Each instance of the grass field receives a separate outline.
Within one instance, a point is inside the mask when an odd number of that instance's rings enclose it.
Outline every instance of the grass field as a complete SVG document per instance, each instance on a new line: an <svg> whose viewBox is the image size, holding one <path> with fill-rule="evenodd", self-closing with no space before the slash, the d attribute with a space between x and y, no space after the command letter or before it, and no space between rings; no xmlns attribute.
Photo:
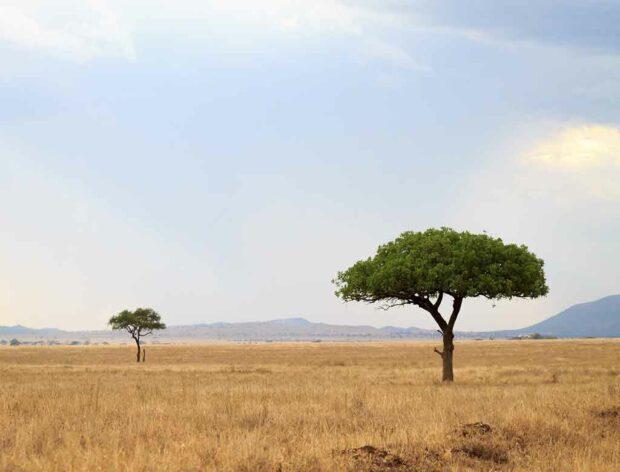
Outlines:
<svg viewBox="0 0 620 472"><path fill-rule="evenodd" d="M365 470L475 470L620 471L620 340L583 340L579 341L474 341L456 343L454 385L440 384L440 358L431 351L435 343L365 343L217 344L186 346L147 346L147 363L136 365L132 346L34 347L0 347L0 471L72 470L240 470L244 471Z"/></svg>

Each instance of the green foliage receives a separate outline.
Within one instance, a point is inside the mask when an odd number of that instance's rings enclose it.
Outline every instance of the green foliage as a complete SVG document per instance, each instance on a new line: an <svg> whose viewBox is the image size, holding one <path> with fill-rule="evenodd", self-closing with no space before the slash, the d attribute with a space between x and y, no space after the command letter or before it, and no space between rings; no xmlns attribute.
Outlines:
<svg viewBox="0 0 620 472"><path fill-rule="evenodd" d="M446 294L458 299L481 296L491 299L519 297L534 298L548 293L543 268L543 261L530 252L525 245L505 244L500 238L493 238L485 234L474 234L467 232L458 232L449 228L427 229L423 232L405 232L395 240L379 247L374 257L359 261L345 271L339 273L334 281L337 287L336 295L347 301L357 301L394 303L399 302L420 304L419 301Z"/></svg>
<svg viewBox="0 0 620 472"><path fill-rule="evenodd" d="M157 312L150 308L139 308L134 311L125 310L114 316L109 321L109 325L115 330L123 329L127 331L133 336L144 336L149 334L155 330L161 330L166 328L165 324L161 322L161 317Z"/></svg>

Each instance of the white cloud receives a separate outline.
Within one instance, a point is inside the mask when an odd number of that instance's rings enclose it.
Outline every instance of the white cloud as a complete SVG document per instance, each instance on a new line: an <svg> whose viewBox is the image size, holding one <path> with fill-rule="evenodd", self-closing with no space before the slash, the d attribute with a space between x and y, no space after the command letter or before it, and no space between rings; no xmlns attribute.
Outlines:
<svg viewBox="0 0 620 472"><path fill-rule="evenodd" d="M567 128L538 144L525 155L526 160L546 168L577 171L588 169L606 167L620 167L620 128L596 125L583 126Z"/></svg>
<svg viewBox="0 0 620 472"><path fill-rule="evenodd" d="M395 12L389 9L384 9L362 2L345 2L341 0L315 0L311 2L304 0L271 0L258 2L249 0L210 1L211 13L228 17L233 17L236 21L253 24L258 27L271 30L274 34L290 34L298 36L316 35L353 37L359 44L358 50L362 62L379 61L394 68L421 71L429 71L429 67L418 62L403 48L382 38L381 34L384 29L391 29L403 24L403 19Z"/></svg>
<svg viewBox="0 0 620 472"><path fill-rule="evenodd" d="M149 36L158 35L190 37L195 41L204 41L199 32L209 33L209 48L240 41L244 48L266 40L286 46L292 40L306 37L347 38L358 43L359 56L364 60L378 60L392 67L413 70L429 70L426 66L420 64L403 48L385 39L384 34L405 24L405 20L396 12L364 3L339 0L215 0L181 0L174 2L160 0L56 0L53 6L43 0L9 0L0 7L0 41L25 49L38 50L78 60L86 60L102 56L131 59L135 57L133 38L126 26L131 24L137 36L149 30Z"/></svg>
<svg viewBox="0 0 620 472"><path fill-rule="evenodd" d="M141 27L150 26L163 20L168 24L173 22L175 31L188 22L203 22L205 29L227 27L231 32L253 36L259 32L265 34L274 33L359 35L367 33L371 27L393 25L400 21L397 14L387 9L378 9L368 5L340 0L181 0L173 2L168 0L108 0L108 4L114 8L117 13Z"/></svg>
<svg viewBox="0 0 620 472"><path fill-rule="evenodd" d="M335 1L320 1L304 6L301 2L281 1L275 1L271 13L279 17L277 24L284 29L296 31L303 30L314 32L318 31L358 35L363 33L365 21L369 19L366 11L350 7Z"/></svg>
<svg viewBox="0 0 620 472"><path fill-rule="evenodd" d="M364 33L368 26L379 24L392 24L397 17L389 12L337 0L265 0L261 1L251 0L208 1L202 2L204 13L235 17L238 21L259 23L266 27L279 30L309 33L329 33L351 35L359 35Z"/></svg>
<svg viewBox="0 0 620 472"><path fill-rule="evenodd" d="M535 180L548 187L555 182L561 184L575 196L581 194L606 198L620 198L620 128L612 126L590 125L566 127L536 144L522 156L521 162L530 168L528 179L532 185Z"/></svg>
<svg viewBox="0 0 620 472"><path fill-rule="evenodd" d="M86 60L101 56L133 59L135 53L131 35L122 25L118 17L103 2L95 0L83 1L70 1L55 10L51 10L43 1L9 1L0 6L0 43L5 42L28 50L41 50L64 57L77 60Z"/></svg>

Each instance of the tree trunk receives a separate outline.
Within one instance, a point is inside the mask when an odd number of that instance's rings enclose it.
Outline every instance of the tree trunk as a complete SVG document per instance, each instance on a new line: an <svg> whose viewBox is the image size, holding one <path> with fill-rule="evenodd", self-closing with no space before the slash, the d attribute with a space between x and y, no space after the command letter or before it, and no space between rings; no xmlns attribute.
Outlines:
<svg viewBox="0 0 620 472"><path fill-rule="evenodd" d="M139 363L141 359L141 348L139 340L136 339L137 351L137 362Z"/></svg>
<svg viewBox="0 0 620 472"><path fill-rule="evenodd" d="M453 359L454 343L453 345L454 334L450 331L446 331L443 336L443 351L441 355L443 363L443 370L442 381L447 382L451 382L454 380L453 369Z"/></svg>
<svg viewBox="0 0 620 472"><path fill-rule="evenodd" d="M142 362L145 362L146 354L146 348L143 348L142 351Z"/></svg>

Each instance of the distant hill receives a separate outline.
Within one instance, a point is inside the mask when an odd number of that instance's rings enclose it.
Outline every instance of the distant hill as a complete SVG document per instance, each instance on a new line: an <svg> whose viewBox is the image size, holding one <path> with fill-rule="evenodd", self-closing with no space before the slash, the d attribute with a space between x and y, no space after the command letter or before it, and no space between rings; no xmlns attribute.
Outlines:
<svg viewBox="0 0 620 472"><path fill-rule="evenodd" d="M427 330L413 327L409 328L389 327L378 328L365 325L340 325L312 322L300 317L257 322L244 322L230 323L220 322L205 324L167 326L166 330L157 332L147 338L151 342L195 341L210 340L235 341L301 341L330 340L374 340L397 339L426 339L438 337L436 330ZM30 342L53 340L64 342L79 341L101 342L106 341L121 342L129 340L125 332L115 332L110 330L92 331L65 331L54 329L33 329L22 327L0 327L0 339L8 340L13 337Z"/></svg>
<svg viewBox="0 0 620 472"><path fill-rule="evenodd" d="M595 301L574 305L558 314L531 326L514 331L518 333L536 333L552 335L560 337L620 337L620 295L612 295Z"/></svg>
<svg viewBox="0 0 620 472"><path fill-rule="evenodd" d="M364 325L338 325L312 322L299 317L261 322L221 323L176 326L171 326L163 332L158 333L159 339L185 339L190 340L211 339L241 341L258 341L315 340L363 340L399 338L427 338L434 337L434 331L415 328L402 328L390 327L380 328Z"/></svg>
<svg viewBox="0 0 620 472"><path fill-rule="evenodd" d="M405 328L389 326L378 328L370 326L340 325L312 322L298 317L259 322L227 323L223 322L204 324L170 326L165 331L159 332L148 338L149 342L200 341L204 340L255 341L372 340L401 339L430 339L439 337L435 329ZM532 333L561 337L620 337L620 295L612 295L596 301L575 305L544 321L523 329L487 332L458 332L456 337L461 339L482 338L509 338ZM33 329L20 326L4 327L0 326L0 339L7 340L14 337L21 340L38 341L56 340L61 342L78 341L101 342L105 341L124 342L128 340L126 333L107 330L71 332L51 328Z"/></svg>
<svg viewBox="0 0 620 472"><path fill-rule="evenodd" d="M25 327L20 325L16 325L12 326L0 326L0 336L22 335L35 336L50 336L61 335L66 332L58 329L52 328L42 328L38 329Z"/></svg>

